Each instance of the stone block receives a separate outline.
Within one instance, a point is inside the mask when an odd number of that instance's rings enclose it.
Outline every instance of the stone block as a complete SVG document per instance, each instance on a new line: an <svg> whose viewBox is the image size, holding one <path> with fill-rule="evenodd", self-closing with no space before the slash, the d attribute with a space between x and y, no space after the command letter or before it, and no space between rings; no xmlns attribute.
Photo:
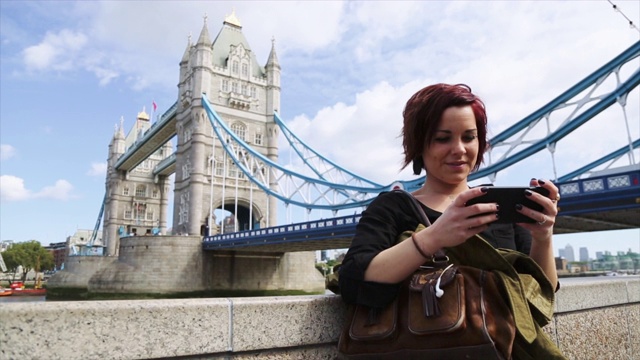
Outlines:
<svg viewBox="0 0 640 360"><path fill-rule="evenodd" d="M595 309L556 315L556 326L560 349L568 359L591 359L595 360L604 359L632 359L632 349L629 334L629 323L626 317L628 311L623 307L610 307L612 308Z"/></svg>
<svg viewBox="0 0 640 360"><path fill-rule="evenodd" d="M326 296L297 296L287 297L285 301L277 301L278 298L271 297L249 298L239 298L233 300L233 351L247 351L287 347L301 346L307 344L324 344L337 342L346 308L338 296L328 295Z"/></svg>

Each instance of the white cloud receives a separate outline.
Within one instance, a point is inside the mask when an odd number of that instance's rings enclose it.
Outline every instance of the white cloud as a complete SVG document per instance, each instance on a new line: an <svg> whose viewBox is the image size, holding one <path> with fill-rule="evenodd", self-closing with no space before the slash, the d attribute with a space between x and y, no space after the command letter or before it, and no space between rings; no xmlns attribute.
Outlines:
<svg viewBox="0 0 640 360"><path fill-rule="evenodd" d="M67 180L61 179L56 181L54 185L45 187L40 191L34 195L35 198L52 199L57 200L61 200L65 201L74 198L74 196L71 192L73 191L73 187Z"/></svg>
<svg viewBox="0 0 640 360"><path fill-rule="evenodd" d="M87 36L82 33L66 29L62 29L59 33L47 32L43 40L39 44L28 47L23 51L23 59L28 70L44 71L52 69L62 71L73 70L75 65L76 55L83 49L87 42Z"/></svg>
<svg viewBox="0 0 640 360"><path fill-rule="evenodd" d="M55 185L43 187L43 189L36 193L26 188L25 185L24 179L11 175L0 175L0 200L9 202L16 201L22 201L34 199L46 199L61 200L66 201L75 197L71 194L73 187L68 181L62 179L56 181Z"/></svg>
<svg viewBox="0 0 640 360"><path fill-rule="evenodd" d="M3 201L19 201L26 200L32 197L31 191L27 190L24 185L24 180L18 177L10 175L0 175L0 199Z"/></svg>
<svg viewBox="0 0 640 360"><path fill-rule="evenodd" d="M0 161L3 161L11 158L16 155L16 150L12 145L6 144L0 144Z"/></svg>
<svg viewBox="0 0 640 360"><path fill-rule="evenodd" d="M95 162L91 164L91 168L90 169L86 174L90 176L106 176L107 164L106 162L99 163L95 163Z"/></svg>

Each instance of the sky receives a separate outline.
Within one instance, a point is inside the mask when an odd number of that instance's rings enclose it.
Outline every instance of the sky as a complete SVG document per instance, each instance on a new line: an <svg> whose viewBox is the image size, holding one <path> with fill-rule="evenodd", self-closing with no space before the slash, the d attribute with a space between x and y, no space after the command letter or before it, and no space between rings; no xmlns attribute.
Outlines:
<svg viewBox="0 0 640 360"><path fill-rule="evenodd" d="M484 100L488 111L490 137L528 115L640 40L640 1L601 1L475 1L471 2L409 1L246 1L0 1L0 240L25 241L35 239L44 244L61 242L78 229L93 229L104 193L108 144L121 117L127 130L143 107L150 113L154 101L160 114L176 101L179 65L190 34L197 39L205 20L212 39L218 33L225 17L234 11L259 62L265 65L273 39L282 70L281 117L298 136L326 157L357 174L382 184L413 177L408 171L400 171L402 110L407 99L422 87L438 82L466 83ZM639 88L629 95L626 113L630 126L627 134L622 108L616 106L557 143L554 172L549 152L543 152L498 174L495 185L526 185L531 177L551 179L568 173L624 145L627 138L638 139L640 131ZM640 251L640 229L629 230L555 236L556 251L570 243L576 251L586 245L594 258L596 251ZM631 164L626 156L613 167ZM550 119L550 126L558 126L560 120Z"/></svg>

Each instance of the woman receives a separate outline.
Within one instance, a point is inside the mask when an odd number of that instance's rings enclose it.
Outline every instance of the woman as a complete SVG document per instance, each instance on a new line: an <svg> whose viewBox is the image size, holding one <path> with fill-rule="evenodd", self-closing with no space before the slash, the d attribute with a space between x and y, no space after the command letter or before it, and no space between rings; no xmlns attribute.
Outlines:
<svg viewBox="0 0 640 360"><path fill-rule="evenodd" d="M556 203L559 198L559 189L549 181L532 179L529 185L545 187L549 192L549 198L527 190L526 195L544 207L542 213L518 204L516 211L534 219L535 223L524 223L513 226L492 224L497 218L498 205L494 203L483 203L465 206L466 202L487 192L485 187L469 188L467 178L482 162L487 145L487 118L483 102L465 85L435 84L422 89L409 99L404 110L403 143L405 159L404 168L412 162L414 171L418 176L423 168L427 171L424 185L413 194L422 205L432 225L415 234L413 241L395 242L403 231L416 229L418 220L401 194L393 192L384 193L377 197L363 213L350 248L340 268L340 291L345 302L377 308L383 308L396 297L400 284L439 249L459 245L474 235L480 234L496 247L507 248L527 253L533 258L546 274L553 286L558 286L552 244L553 227L557 213Z"/></svg>

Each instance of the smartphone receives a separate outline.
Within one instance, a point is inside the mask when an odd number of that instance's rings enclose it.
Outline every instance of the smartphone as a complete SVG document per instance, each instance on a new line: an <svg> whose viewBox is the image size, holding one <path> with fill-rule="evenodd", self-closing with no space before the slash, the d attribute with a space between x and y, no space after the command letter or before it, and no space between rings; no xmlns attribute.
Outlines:
<svg viewBox="0 0 640 360"><path fill-rule="evenodd" d="M536 192L544 196L548 196L550 192L546 189L541 187L498 187L488 186L485 194L467 201L466 206L472 205L478 203L495 203L499 204L498 219L494 222L499 223L534 223L536 220L517 212L515 208L516 204L520 204L534 210L542 212L543 208L542 206L525 195L525 190Z"/></svg>

